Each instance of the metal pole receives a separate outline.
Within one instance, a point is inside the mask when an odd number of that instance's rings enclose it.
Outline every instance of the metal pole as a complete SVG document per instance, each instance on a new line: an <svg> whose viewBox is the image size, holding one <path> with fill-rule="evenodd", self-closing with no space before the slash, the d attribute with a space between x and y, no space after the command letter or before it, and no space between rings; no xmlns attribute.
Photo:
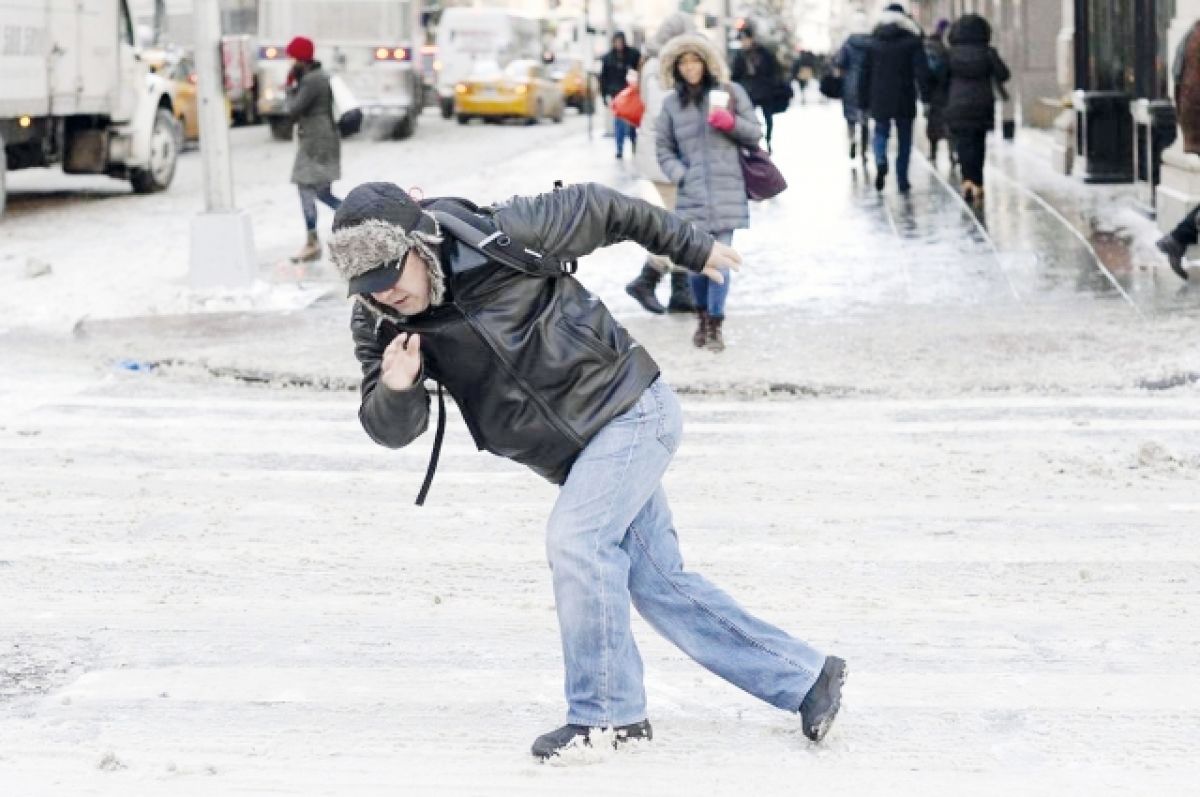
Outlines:
<svg viewBox="0 0 1200 797"><path fill-rule="evenodd" d="M197 91L201 157L203 162L205 207L207 212L225 212L234 210L234 201L229 138L221 63L219 58L220 38L220 21L218 0L195 0L196 44L195 59L198 81Z"/></svg>
<svg viewBox="0 0 1200 797"><path fill-rule="evenodd" d="M221 32L218 0L195 0L196 44L195 57L196 62L201 155L204 178L205 212L194 217L191 227L189 282L197 290L244 288L254 283L257 268L252 225L249 214L235 210L233 188L230 143L219 49Z"/></svg>

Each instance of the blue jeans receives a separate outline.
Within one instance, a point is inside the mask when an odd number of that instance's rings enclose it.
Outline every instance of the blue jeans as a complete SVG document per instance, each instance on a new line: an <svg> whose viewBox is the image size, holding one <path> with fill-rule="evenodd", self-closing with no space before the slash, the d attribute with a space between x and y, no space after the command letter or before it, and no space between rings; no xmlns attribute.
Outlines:
<svg viewBox="0 0 1200 797"><path fill-rule="evenodd" d="M892 124L895 124L898 139L896 172L897 184L901 190L909 189L908 171L912 145L913 118L898 118L896 119L875 119L873 146L877 166L886 167L888 163L887 156L887 147Z"/></svg>
<svg viewBox="0 0 1200 797"><path fill-rule="evenodd" d="M637 136L637 129L629 123L621 119L614 117L615 127L616 150L618 155L623 155L624 143L627 136L630 140L632 145L636 148Z"/></svg>
<svg viewBox="0 0 1200 797"><path fill-rule="evenodd" d="M699 309L706 310L711 317L724 318L726 301L731 287L731 271L727 269L720 269L725 281L719 285L705 276L693 273L689 273L689 279L695 301ZM732 245L733 230L715 233L716 240L726 245Z"/></svg>
<svg viewBox="0 0 1200 797"><path fill-rule="evenodd" d="M317 223L317 216L316 199L320 201L335 211L341 206L341 200L332 194L330 183L320 186L298 185L302 209L307 230L312 231L316 229Z"/></svg>
<svg viewBox="0 0 1200 797"><path fill-rule="evenodd" d="M563 647L568 723L595 727L628 725L647 718L642 662L630 626L630 602L648 624L704 667L747 692L779 708L796 712L824 664L824 654L752 615L700 575L685 570L661 478L679 444L682 432L682 412L674 392L660 378L644 392L635 405L602 429L581 453L561 490L548 523L547 544Z"/></svg>

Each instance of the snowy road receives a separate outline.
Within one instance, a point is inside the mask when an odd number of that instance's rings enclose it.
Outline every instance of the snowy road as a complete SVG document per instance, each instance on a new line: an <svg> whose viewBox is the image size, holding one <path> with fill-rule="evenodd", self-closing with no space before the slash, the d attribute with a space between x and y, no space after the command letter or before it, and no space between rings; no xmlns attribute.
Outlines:
<svg viewBox="0 0 1200 797"><path fill-rule="evenodd" d="M429 509L408 508L427 449L390 453L364 444L350 397L163 383L134 376L71 393L4 419L0 445L6 465L0 593L0 637L9 640L0 671L0 779L6 794L139 793L497 793L782 793L804 787L896 793L1061 793L1066 790L1184 793L1200 776L1193 748L1200 729L1200 646L1194 622L1200 559L1192 539L1200 517L1195 487L1200 461L1176 458L1200 447L1200 410L1192 401L1086 398L791 402L687 402L688 437L668 480L688 561L760 612L852 662L845 715L822 749L805 743L793 718L761 705L699 670L639 622L657 738L652 748L616 757L602 769L541 767L527 759L527 743L561 718L560 662L540 534L553 491L511 465L473 453L455 421ZM736 494L701 489L718 460Z"/></svg>
<svg viewBox="0 0 1200 797"><path fill-rule="evenodd" d="M429 507L412 508L430 441L393 453L372 446L357 426L345 303L335 296L296 313L142 317L147 308L180 309L188 221L200 179L191 156L170 195L134 198L107 180L66 195L51 176L14 174L0 262L0 374L0 794L746 794L1190 794L1200 780L1200 640L1194 611L1200 596L1200 419L1196 298L1132 262L1115 289L1087 247L1024 192L994 179L986 218L975 219L919 161L911 199L876 194L846 167L834 108L793 110L779 125L779 160L793 186L736 239L749 261L732 294L728 350L720 357L691 349L687 321L646 317L620 290L639 262L632 244L590 258L581 273L683 390L688 432L667 480L687 561L760 613L851 662L845 712L824 746L808 745L793 719L708 676L638 621L656 741L589 766L535 766L527 746L562 719L561 661L541 533L555 490L516 466L473 452L462 422L453 416ZM547 188L553 179L597 179L636 192L631 166L612 162L609 140L586 141L581 120L535 128L459 128L427 116L414 142L350 145L345 184L379 178L487 199ZM292 151L238 130L239 199L252 213L265 267L295 244L295 200L283 184ZM8 280L3 270L27 255L53 264L47 277ZM147 373L112 367L120 359L171 362ZM331 389L284 389L289 380Z"/></svg>

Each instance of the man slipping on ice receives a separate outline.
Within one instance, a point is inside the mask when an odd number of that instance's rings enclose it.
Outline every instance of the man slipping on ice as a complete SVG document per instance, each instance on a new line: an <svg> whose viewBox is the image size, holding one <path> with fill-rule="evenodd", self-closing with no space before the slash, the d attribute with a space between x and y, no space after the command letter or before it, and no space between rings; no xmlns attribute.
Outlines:
<svg viewBox="0 0 1200 797"><path fill-rule="evenodd" d="M739 269L740 255L668 212L596 184L583 184L482 209L460 199L416 200L390 183L366 183L352 190L336 214L328 251L355 299L351 323L356 355L362 367L360 422L371 438L387 448L406 447L427 429L431 411L426 379L453 397L478 448L521 463L561 488L547 524L546 542L565 664L566 725L537 738L531 752L543 760L604 730L614 742L650 738L642 662L630 627L631 603L651 626L708 670L775 707L798 714L803 733L814 742L823 739L839 708L847 665L755 617L700 575L684 569L662 478L682 438L682 408L651 356L563 266L598 248L627 240L720 282L722 267ZM433 476L445 416L442 410L429 471L418 502L422 501Z"/></svg>

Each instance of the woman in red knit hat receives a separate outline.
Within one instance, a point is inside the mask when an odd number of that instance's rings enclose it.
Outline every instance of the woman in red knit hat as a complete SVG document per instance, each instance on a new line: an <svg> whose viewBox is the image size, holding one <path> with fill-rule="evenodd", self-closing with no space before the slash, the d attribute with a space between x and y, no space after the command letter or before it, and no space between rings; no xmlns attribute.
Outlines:
<svg viewBox="0 0 1200 797"><path fill-rule="evenodd" d="M331 183L340 178L340 141L333 116L333 100L329 77L318 61L314 60L315 48L313 40L297 36L286 46L286 52L294 61L288 80L289 89L286 111L297 130L298 147L291 180L298 186L307 234L306 245L292 258L296 263L320 259L322 249L317 232L317 199L336 211L342 201L331 192Z"/></svg>

